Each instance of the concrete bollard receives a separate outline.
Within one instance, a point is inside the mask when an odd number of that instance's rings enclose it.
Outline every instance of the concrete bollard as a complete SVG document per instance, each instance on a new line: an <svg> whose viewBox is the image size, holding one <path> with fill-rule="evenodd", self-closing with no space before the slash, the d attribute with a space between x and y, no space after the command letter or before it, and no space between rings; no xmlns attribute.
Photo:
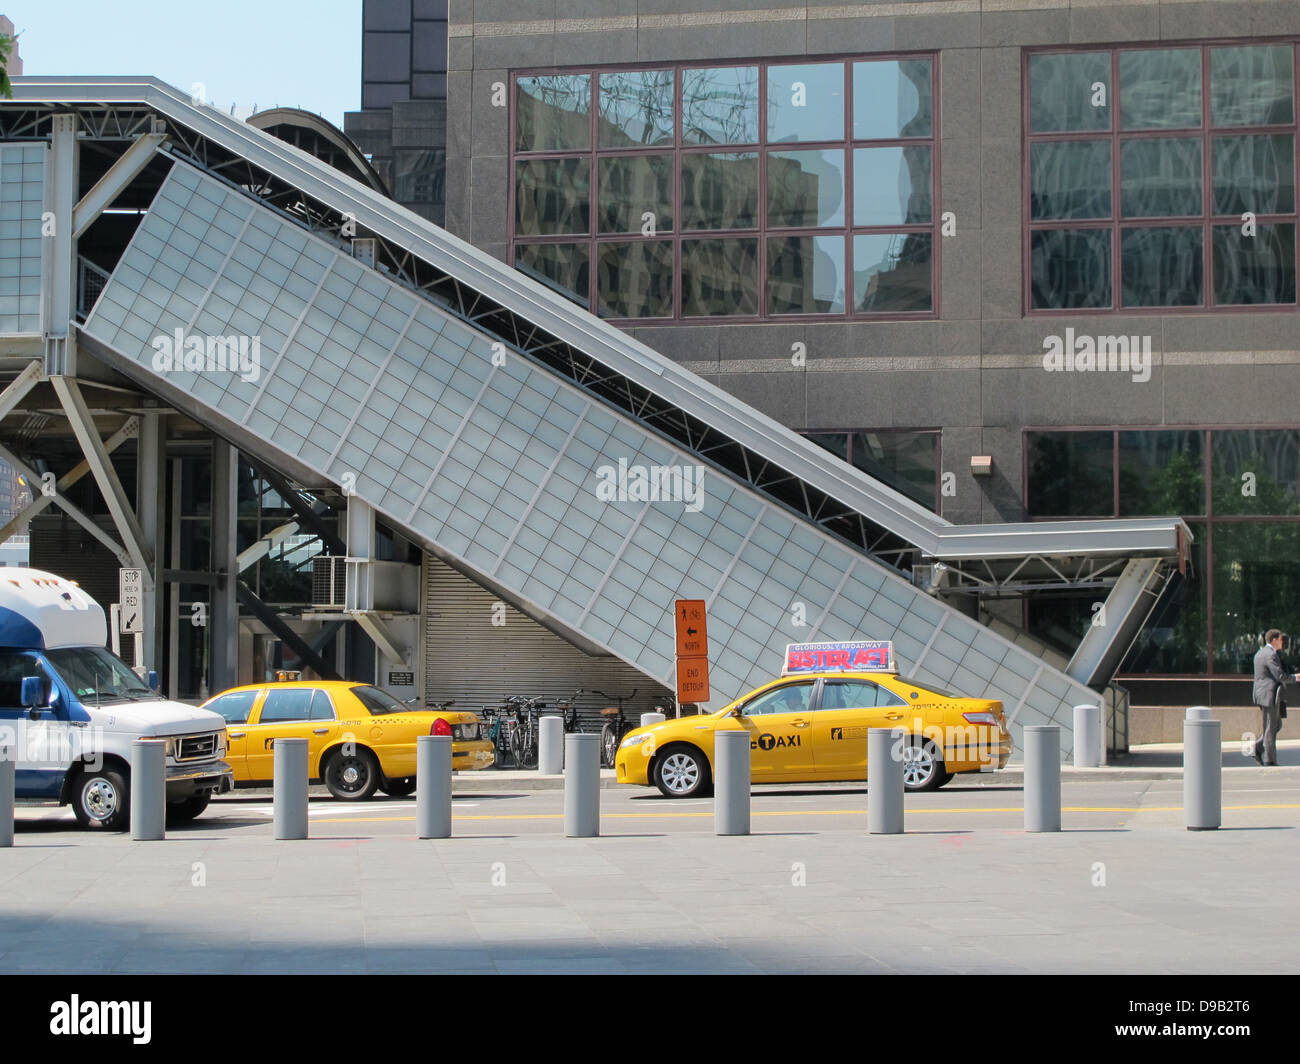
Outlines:
<svg viewBox="0 0 1300 1064"><path fill-rule="evenodd" d="M417 736L416 808L417 837L421 839L451 838L452 778L452 736Z"/></svg>
<svg viewBox="0 0 1300 1064"><path fill-rule="evenodd" d="M897 740L893 728L870 728L868 734L868 832L874 834L904 833L904 780L902 759L893 753Z"/></svg>
<svg viewBox="0 0 1300 1064"><path fill-rule="evenodd" d="M1184 813L1185 825L1188 830L1213 830L1221 827L1222 811L1222 764L1221 721L1206 719L1189 719L1184 721Z"/></svg>
<svg viewBox="0 0 1300 1064"><path fill-rule="evenodd" d="M564 799L564 825L566 838L598 837L600 832L600 736L596 734L571 733L565 736Z"/></svg>
<svg viewBox="0 0 1300 1064"><path fill-rule="evenodd" d="M640 727L646 727L663 722L667 719L665 714L660 712L643 712L640 717Z"/></svg>
<svg viewBox="0 0 1300 1064"><path fill-rule="evenodd" d="M1078 705L1073 708L1074 732L1073 763L1075 768L1094 768L1100 766L1102 738L1101 719L1102 715L1101 706L1094 704Z"/></svg>
<svg viewBox="0 0 1300 1064"><path fill-rule="evenodd" d="M1026 726L1023 730L1025 758L1024 779L1024 820L1026 832L1055 832L1061 830L1061 767L1059 726L1055 725Z"/></svg>
<svg viewBox="0 0 1300 1064"><path fill-rule="evenodd" d="M141 841L157 841L165 838L166 809L166 741L159 739L139 739L132 742L129 821L132 840Z"/></svg>
<svg viewBox="0 0 1300 1064"><path fill-rule="evenodd" d="M8 747L0 748L0 849L14 846L15 826L16 751Z"/></svg>
<svg viewBox="0 0 1300 1064"><path fill-rule="evenodd" d="M538 724L539 729L538 770L540 774L555 775L563 772L564 740L564 722L561 716L554 714L546 714L539 717Z"/></svg>
<svg viewBox="0 0 1300 1064"><path fill-rule="evenodd" d="M274 837L278 840L308 839L308 740L304 738L276 738L273 748L273 783Z"/></svg>
<svg viewBox="0 0 1300 1064"><path fill-rule="evenodd" d="M715 732L714 766L715 770L715 834L722 836L750 834L751 776L751 739L748 730L732 731L719 731Z"/></svg>
<svg viewBox="0 0 1300 1064"><path fill-rule="evenodd" d="M1212 708L1204 706L1193 706L1186 709L1185 720L1212 720Z"/></svg>

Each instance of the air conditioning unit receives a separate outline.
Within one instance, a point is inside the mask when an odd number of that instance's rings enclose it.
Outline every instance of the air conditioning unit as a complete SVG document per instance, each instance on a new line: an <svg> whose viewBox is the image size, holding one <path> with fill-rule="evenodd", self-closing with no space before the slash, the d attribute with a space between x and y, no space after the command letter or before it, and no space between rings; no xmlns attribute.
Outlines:
<svg viewBox="0 0 1300 1064"><path fill-rule="evenodd" d="M319 608L343 608L345 604L346 560L345 556L317 555L313 561L312 588L312 606Z"/></svg>

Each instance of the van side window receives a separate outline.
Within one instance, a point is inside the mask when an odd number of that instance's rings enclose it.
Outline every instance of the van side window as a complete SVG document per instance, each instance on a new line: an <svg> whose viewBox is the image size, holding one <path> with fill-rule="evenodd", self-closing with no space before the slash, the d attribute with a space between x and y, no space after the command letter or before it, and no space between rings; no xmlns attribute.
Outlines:
<svg viewBox="0 0 1300 1064"><path fill-rule="evenodd" d="M12 651L0 651L0 709L21 709L21 680L29 676L37 676L50 682L48 674L36 660L28 654Z"/></svg>
<svg viewBox="0 0 1300 1064"><path fill-rule="evenodd" d="M235 692L222 696L212 703L208 708L222 715L228 724L246 723L259 691L251 691Z"/></svg>

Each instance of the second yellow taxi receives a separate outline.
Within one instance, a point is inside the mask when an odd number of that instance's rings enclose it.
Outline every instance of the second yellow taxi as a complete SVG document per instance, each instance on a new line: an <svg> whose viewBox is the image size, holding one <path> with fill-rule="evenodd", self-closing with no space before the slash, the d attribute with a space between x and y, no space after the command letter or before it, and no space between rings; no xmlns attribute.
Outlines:
<svg viewBox="0 0 1300 1064"><path fill-rule="evenodd" d="M715 733L743 729L751 734L751 778L754 783L867 780L868 729L889 728L895 731L895 756L902 758L905 790L935 790L955 774L1004 767L1014 748L1000 701L962 697L897 676L890 644L884 641L791 645L782 677L755 689L713 714L682 717L628 732L615 756L618 783L654 785L668 798L707 796L712 787Z"/></svg>
<svg viewBox="0 0 1300 1064"><path fill-rule="evenodd" d="M451 735L454 770L488 769L493 763L492 743L481 737L481 722L476 713L443 709L432 711L414 709L381 689L367 684L338 681L292 681L247 685L231 689L207 701L202 707L220 713L227 722L228 752L226 756L237 784L272 780L274 739L302 737L309 741L309 776L321 780L336 799L360 800L370 798L377 789L393 796L409 795L416 789L416 739L422 735Z"/></svg>

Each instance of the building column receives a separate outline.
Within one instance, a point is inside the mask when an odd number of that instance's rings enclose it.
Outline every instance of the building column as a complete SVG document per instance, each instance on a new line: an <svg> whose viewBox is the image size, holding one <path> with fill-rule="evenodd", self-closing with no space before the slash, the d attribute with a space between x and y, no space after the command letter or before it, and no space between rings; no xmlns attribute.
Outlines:
<svg viewBox="0 0 1300 1064"><path fill-rule="evenodd" d="M238 576L236 554L236 530L238 475L238 452L233 446L220 439L214 439L212 467L212 570L217 576L209 614L210 634L210 696L237 683L239 609L237 595Z"/></svg>
<svg viewBox="0 0 1300 1064"><path fill-rule="evenodd" d="M143 663L146 669L161 671L165 615L163 581L164 560L162 550L165 540L166 430L165 415L159 411L140 415L137 456L137 493L136 510L144 542L153 560L151 579L147 580L143 600Z"/></svg>

